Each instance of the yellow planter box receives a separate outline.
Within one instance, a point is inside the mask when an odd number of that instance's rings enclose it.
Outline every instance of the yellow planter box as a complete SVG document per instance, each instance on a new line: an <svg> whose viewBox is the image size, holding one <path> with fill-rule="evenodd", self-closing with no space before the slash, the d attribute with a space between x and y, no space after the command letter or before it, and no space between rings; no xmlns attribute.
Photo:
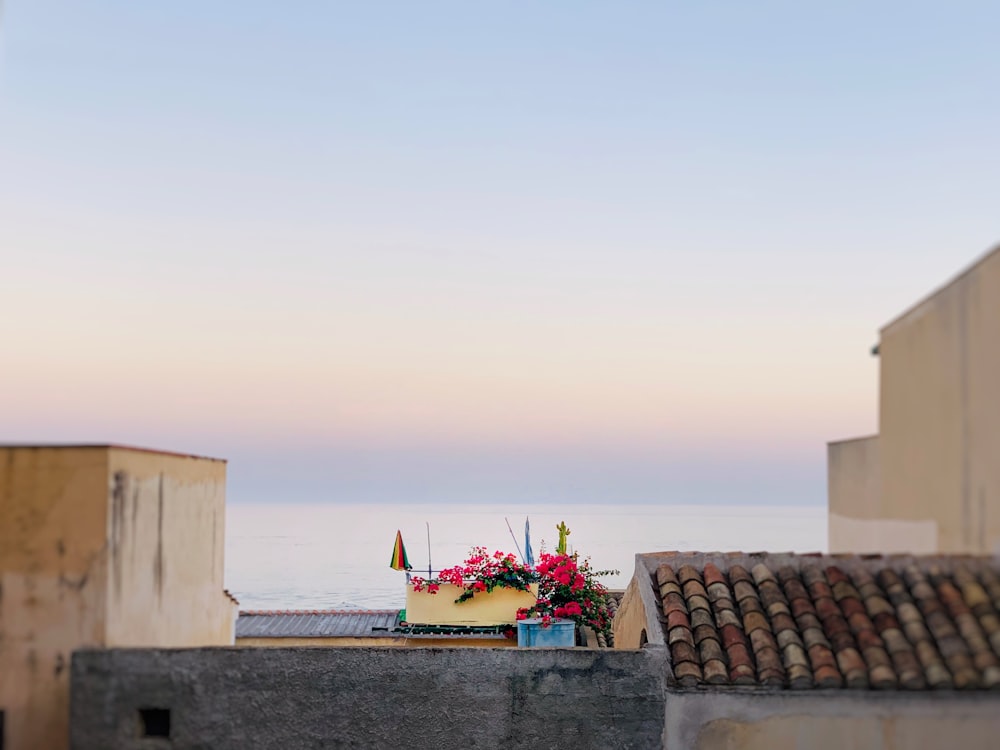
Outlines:
<svg viewBox="0 0 1000 750"><path fill-rule="evenodd" d="M429 594L426 590L415 592L412 584L407 584L406 605L405 609L407 621L412 624L434 625L487 626L516 623L516 613L518 609L532 606L536 603L538 584L531 584L528 592L507 588L496 588L491 593L477 592L471 600L456 604L455 600L461 595L463 589L451 584L441 584L437 594Z"/></svg>

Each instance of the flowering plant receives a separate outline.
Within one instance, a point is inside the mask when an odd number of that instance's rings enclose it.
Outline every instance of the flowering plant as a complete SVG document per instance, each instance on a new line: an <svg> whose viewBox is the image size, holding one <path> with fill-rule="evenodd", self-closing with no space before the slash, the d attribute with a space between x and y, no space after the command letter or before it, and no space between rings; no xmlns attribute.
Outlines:
<svg viewBox="0 0 1000 750"><path fill-rule="evenodd" d="M536 569L538 575L539 591L536 604L532 607L519 609L517 615L518 620L533 617L540 618L542 627L548 627L554 618L567 618L609 636L611 628L612 614L607 601L607 589L596 577L613 574L617 571L593 571L590 566L589 559L579 560L578 555L541 553Z"/></svg>
<svg viewBox="0 0 1000 750"><path fill-rule="evenodd" d="M426 589L429 594L437 594L441 583L450 583L463 589L462 594L454 601L458 603L470 600L477 592L490 592L499 587L511 588L528 592L530 584L538 581L538 576L530 567L519 562L513 554L497 551L491 554L483 547L474 547L462 565L442 570L436 579L424 579L418 576L412 576L411 581L416 592Z"/></svg>

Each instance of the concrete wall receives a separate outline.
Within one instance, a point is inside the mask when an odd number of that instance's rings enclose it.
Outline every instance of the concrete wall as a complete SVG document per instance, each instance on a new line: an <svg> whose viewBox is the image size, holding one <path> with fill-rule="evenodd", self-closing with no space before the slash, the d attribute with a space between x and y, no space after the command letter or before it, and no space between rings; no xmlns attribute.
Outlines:
<svg viewBox="0 0 1000 750"><path fill-rule="evenodd" d="M86 651L75 653L72 668L72 737L74 750L126 750L159 746L186 749L386 747L429 748L664 748L668 750L841 750L846 748L928 750L952 747L974 750L994 748L1000 729L1000 696L992 693L943 692L673 690L665 685L664 647L650 647L639 651L426 649L238 649ZM140 708L170 710L169 745L141 738Z"/></svg>
<svg viewBox="0 0 1000 750"><path fill-rule="evenodd" d="M384 747L435 748L650 748L662 746L664 708L661 652L572 649L351 649L234 649L77 651L73 663L72 710L72 747L76 750L104 750L151 747L140 735L139 708L170 709L170 748L185 749Z"/></svg>
<svg viewBox="0 0 1000 750"><path fill-rule="evenodd" d="M884 692L837 690L746 694L715 692L672 692L666 700L665 750L843 750L851 748L870 750L940 750L945 747L966 750L993 750L1000 735L999 699L991 694Z"/></svg>
<svg viewBox="0 0 1000 750"><path fill-rule="evenodd" d="M0 447L0 710L4 711L4 750L60 749L68 746L68 668L73 649L118 645L195 645L232 643L236 606L222 591L224 462L177 455L102 446L85 447Z"/></svg>
<svg viewBox="0 0 1000 750"><path fill-rule="evenodd" d="M881 330L880 449L883 518L935 524L938 552L989 554L1000 552L1000 404L1000 248L953 281Z"/></svg>

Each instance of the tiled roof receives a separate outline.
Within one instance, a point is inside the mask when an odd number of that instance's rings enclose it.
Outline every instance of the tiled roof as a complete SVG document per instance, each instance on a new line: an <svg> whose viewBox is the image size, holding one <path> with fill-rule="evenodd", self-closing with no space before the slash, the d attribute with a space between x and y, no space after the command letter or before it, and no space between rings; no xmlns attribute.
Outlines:
<svg viewBox="0 0 1000 750"><path fill-rule="evenodd" d="M383 609L379 610L289 610L241 611L236 622L236 638L256 637L275 638L385 636L388 629L395 626L399 613L399 609ZM382 629L375 633L374 628Z"/></svg>
<svg viewBox="0 0 1000 750"><path fill-rule="evenodd" d="M832 556L781 554L666 553L640 556L654 575L666 643L670 650L673 678L680 685L743 685L775 688L1000 689L1000 563L996 559L950 556Z"/></svg>

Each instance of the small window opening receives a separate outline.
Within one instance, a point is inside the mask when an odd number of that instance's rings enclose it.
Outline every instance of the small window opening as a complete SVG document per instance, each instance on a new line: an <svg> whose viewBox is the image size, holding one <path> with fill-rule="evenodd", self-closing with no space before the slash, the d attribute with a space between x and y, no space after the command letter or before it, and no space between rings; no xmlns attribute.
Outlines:
<svg viewBox="0 0 1000 750"><path fill-rule="evenodd" d="M153 737L170 738L170 710L158 708L145 708L139 709L140 729L140 737Z"/></svg>
<svg viewBox="0 0 1000 750"><path fill-rule="evenodd" d="M648 638L647 633L645 629L643 629L640 635L639 646L640 648L648 644Z"/></svg>

